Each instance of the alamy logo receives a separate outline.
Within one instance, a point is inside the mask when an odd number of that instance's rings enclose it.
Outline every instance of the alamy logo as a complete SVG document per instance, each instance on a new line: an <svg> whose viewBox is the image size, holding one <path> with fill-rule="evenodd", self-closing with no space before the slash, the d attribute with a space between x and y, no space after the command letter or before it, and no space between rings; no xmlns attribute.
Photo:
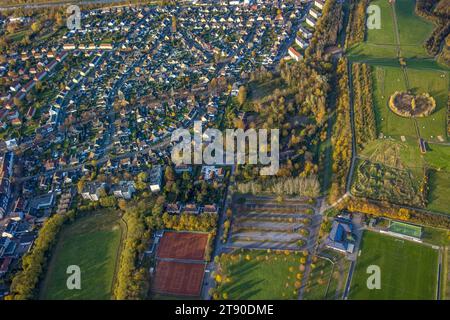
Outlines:
<svg viewBox="0 0 450 320"><path fill-rule="evenodd" d="M370 30L377 29L381 29L381 8L377 5L369 5L366 12L368 16L367 19L367 28Z"/></svg>
<svg viewBox="0 0 450 320"><path fill-rule="evenodd" d="M375 265L371 265L367 267L367 274L371 274L370 275L367 280L366 284L368 289L371 290L377 289L377 290L381 289L381 270L379 266Z"/></svg>
<svg viewBox="0 0 450 320"><path fill-rule="evenodd" d="M71 275L67 278L66 285L69 290L75 290L73 289L80 290L81 288L81 270L79 266L77 265L71 265L67 267L66 274Z"/></svg>
<svg viewBox="0 0 450 320"><path fill-rule="evenodd" d="M81 29L81 12L80 8L76 5L71 5L67 8L66 12L68 16L66 24L68 29L71 30L77 30Z"/></svg>
<svg viewBox="0 0 450 320"><path fill-rule="evenodd" d="M227 129L225 135L225 141L221 130L209 128L202 132L202 121L194 121L194 133L193 137L188 129L178 129L173 132L171 138L171 142L175 143L171 153L172 161L177 165L183 164L188 165L192 164L221 165L248 164L254 165L259 164L264 166L260 171L260 175L275 175L279 169L279 129L274 129L270 130L270 143L268 143L269 133L267 129L249 129L245 131L241 129Z"/></svg>

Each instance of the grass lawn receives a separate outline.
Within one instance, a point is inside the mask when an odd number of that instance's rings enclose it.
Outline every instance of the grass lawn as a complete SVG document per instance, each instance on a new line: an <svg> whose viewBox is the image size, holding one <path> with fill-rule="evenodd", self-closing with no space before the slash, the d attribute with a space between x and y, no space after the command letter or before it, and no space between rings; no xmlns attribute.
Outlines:
<svg viewBox="0 0 450 320"><path fill-rule="evenodd" d="M241 250L228 256L225 262L222 255L220 264L224 275L232 281L224 281L218 285L218 291L221 297L226 293L229 299L248 300L270 299L274 300L297 299L298 295L297 289L294 287L297 274L302 273L299 271L301 254L291 252L288 256L283 253L270 253L260 250Z"/></svg>
<svg viewBox="0 0 450 320"><path fill-rule="evenodd" d="M370 5L375 5L380 8L381 18L381 29L367 29L366 42L371 44L380 45L395 45L396 43L394 33L394 26L391 6L388 1L384 0L378 0L374 1L370 1Z"/></svg>
<svg viewBox="0 0 450 320"><path fill-rule="evenodd" d="M427 57L428 55L424 46L424 42L432 32L435 27L432 23L425 19L416 15L415 12L415 0L396 0L396 10L402 55L406 57ZM414 26L414 31L411 33L411 26Z"/></svg>
<svg viewBox="0 0 450 320"><path fill-rule="evenodd" d="M428 141L438 141L437 138L438 135L445 139L446 139L446 133L447 109L449 86L449 72L438 71L434 70L419 70L408 68L407 72L411 90L417 94L428 92L436 101L436 109L429 117L419 118L417 120L421 137L426 139Z"/></svg>
<svg viewBox="0 0 450 320"><path fill-rule="evenodd" d="M450 173L442 171L432 171L430 174L429 185L430 183L430 189L428 201L427 209L434 211L442 212L446 212L450 214Z"/></svg>
<svg viewBox="0 0 450 320"><path fill-rule="evenodd" d="M393 113L388 106L388 102L391 95L396 91L407 91L404 75L400 67L375 66L372 70L374 88L373 92L378 131L385 136L394 138L400 140L401 135L413 139L417 138L413 119L401 117ZM435 70L421 70L408 68L408 77L411 88L415 93L429 92L435 98L437 106L435 111L431 115L427 117L417 119L421 136L428 141L438 141L438 135L446 140L446 118L448 94L449 82L449 73Z"/></svg>
<svg viewBox="0 0 450 320"><path fill-rule="evenodd" d="M311 271L308 278L308 282L303 294L303 300L334 300L338 282L337 280L338 274L333 265L330 261L323 258L319 258L314 264L313 262L314 267Z"/></svg>
<svg viewBox="0 0 450 320"><path fill-rule="evenodd" d="M89 215L78 218L74 222L63 229L52 256L48 271L41 290L41 299L110 299L121 236L121 229L117 211L101 210ZM78 265L81 270L81 290L68 290L66 286L67 275L66 270L69 265Z"/></svg>
<svg viewBox="0 0 450 320"><path fill-rule="evenodd" d="M448 246L450 243L450 231L448 230L429 227L424 226L422 229L422 239L424 242L440 246Z"/></svg>
<svg viewBox="0 0 450 320"><path fill-rule="evenodd" d="M374 300L379 299L384 300L388 299L393 300L406 299L410 300L419 299L425 299L430 300L436 298L438 251L427 246L391 237L368 231L363 234L361 253L358 258L354 276L353 277L350 292L350 298L358 300L363 299ZM366 283L369 275L366 271L369 265L376 265L380 267L381 273L381 289L368 290Z"/></svg>
<svg viewBox="0 0 450 320"><path fill-rule="evenodd" d="M30 32L26 29L21 30L17 31L14 33L9 35L9 37L10 41L14 42L18 42L25 38L29 33Z"/></svg>

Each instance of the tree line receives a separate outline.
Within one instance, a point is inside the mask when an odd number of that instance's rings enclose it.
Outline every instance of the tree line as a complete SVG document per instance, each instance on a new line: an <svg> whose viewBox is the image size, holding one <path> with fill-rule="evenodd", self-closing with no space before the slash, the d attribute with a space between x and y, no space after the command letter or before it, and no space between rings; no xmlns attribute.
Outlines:
<svg viewBox="0 0 450 320"><path fill-rule="evenodd" d="M349 77L347 67L347 61L345 58L341 58L338 63L336 71L337 77L337 83L336 92L337 96L336 107L336 118L332 134L332 141L333 151L332 156L333 160L332 171L333 171L331 188L330 193L330 202L334 202L345 193L347 177L349 172L352 153L351 143L352 137L350 117Z"/></svg>
<svg viewBox="0 0 450 320"><path fill-rule="evenodd" d="M370 215L379 216L413 223L449 229L450 227L450 217L426 212L403 208L388 202L382 202L384 201L376 202L361 198L351 198L345 206L350 212L361 212Z"/></svg>
<svg viewBox="0 0 450 320"><path fill-rule="evenodd" d="M351 0L350 3L349 18L347 27L346 32L346 36L345 47L348 48L359 42L363 42L365 37L366 25L366 9L370 0Z"/></svg>
<svg viewBox="0 0 450 320"><path fill-rule="evenodd" d="M416 14L433 22L436 26L432 33L425 43L425 47L430 55L436 55L440 52L443 46L442 52L449 53L446 49L446 37L448 37L450 30L450 13L447 8L446 0L417 0L415 10ZM441 59L444 63L448 63L450 59Z"/></svg>
<svg viewBox="0 0 450 320"><path fill-rule="evenodd" d="M64 214L56 214L45 221L36 239L32 250L22 258L22 270L16 273L12 280L10 291L10 295L6 299L17 300L25 300L37 298L37 286L43 275L48 263L51 251L57 240L59 232L66 221L75 219L76 212L72 210Z"/></svg>
<svg viewBox="0 0 450 320"><path fill-rule="evenodd" d="M149 275L146 266L139 266L139 258L145 250L149 242L151 234L151 230L146 223L145 216L150 210L152 205L149 201L134 201L128 205L122 218L126 226L125 236L122 250L120 251L119 266L116 277L115 286L113 294L115 299L122 300L136 300L145 298L149 287Z"/></svg>
<svg viewBox="0 0 450 320"><path fill-rule="evenodd" d="M373 109L372 80L370 67L365 64L355 63L352 67L353 92L355 120L355 128L356 142L357 146L360 150L369 142L376 139L377 133L375 114Z"/></svg>
<svg viewBox="0 0 450 320"><path fill-rule="evenodd" d="M243 194L259 195L262 193L269 193L281 196L298 196L315 197L319 196L320 190L320 185L317 176L313 175L307 177L299 177L301 176L286 178L274 178L259 182L257 181L251 181L244 183L237 183L237 191Z"/></svg>
<svg viewBox="0 0 450 320"><path fill-rule="evenodd" d="M337 41L340 30L342 26L343 14L342 5L342 1L332 0L328 0L325 4L322 13L322 17L318 21L316 25L314 34L310 42L310 46L306 50L306 55L308 56L320 58L323 54L326 47L335 45Z"/></svg>

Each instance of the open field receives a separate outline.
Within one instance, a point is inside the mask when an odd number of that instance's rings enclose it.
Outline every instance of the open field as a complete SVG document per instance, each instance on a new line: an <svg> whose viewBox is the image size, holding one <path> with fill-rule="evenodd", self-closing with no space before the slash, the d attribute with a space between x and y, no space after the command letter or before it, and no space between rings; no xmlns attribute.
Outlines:
<svg viewBox="0 0 450 320"><path fill-rule="evenodd" d="M102 210L79 218L62 230L59 240L55 248L42 288L40 295L42 299L110 299L118 251L120 249L121 229L118 212L109 210ZM81 290L68 290L66 285L67 277L66 270L69 265L78 265L81 270Z"/></svg>
<svg viewBox="0 0 450 320"><path fill-rule="evenodd" d="M281 300L290 299L297 299L298 292L301 282L297 277L301 274L300 267L300 259L302 255L298 253L293 253L287 254L282 252L276 253L271 253L261 250L240 250L229 255L222 255L220 259L220 268L222 271L222 282L218 284L218 292L222 298L225 292L229 299L248 300L271 299ZM230 281L226 281L227 277Z"/></svg>
<svg viewBox="0 0 450 320"><path fill-rule="evenodd" d="M402 56L406 58L425 58L429 57L423 44L435 27L432 23L414 14L415 1L411 0L396 0L396 15L397 17L400 45ZM392 8L388 1L384 0L371 1L371 4L379 6L381 10L381 29L368 29L366 33L366 40L362 43L356 45L350 49L350 55L357 60L364 60L376 58L397 58L397 51L395 35L395 28ZM414 32L410 32L412 24L414 27Z"/></svg>
<svg viewBox="0 0 450 320"><path fill-rule="evenodd" d="M368 231L363 234L361 253L358 258L354 276L353 277L349 295L351 299L367 299L371 300L378 299L384 300L413 299L436 299L437 274L438 252L430 247L420 244L407 241ZM366 283L369 276L366 271L369 265L376 265L380 267L381 273L381 289L368 290Z"/></svg>
<svg viewBox="0 0 450 320"><path fill-rule="evenodd" d="M425 57L429 55L424 47L424 42L431 34L434 28L433 23L415 14L415 0L396 0L396 10L402 55L406 57ZM414 26L414 32L411 32L411 26Z"/></svg>
<svg viewBox="0 0 450 320"><path fill-rule="evenodd" d="M249 83L249 86L248 99L253 101L257 101L263 99L269 95L271 95L275 89L277 89L281 90L286 87L285 86L284 82L280 84L281 79L279 77L278 79L274 79L267 81L259 82L261 81L253 81Z"/></svg>
<svg viewBox="0 0 450 320"><path fill-rule="evenodd" d="M416 141L409 141L403 142L391 139L379 139L369 143L359 155L361 158L370 160L372 162L379 162L389 166L401 169L409 168L413 170L418 169L421 171L424 166L439 171L450 172L450 146L435 144L428 144L428 152L424 155L419 152Z"/></svg>
<svg viewBox="0 0 450 320"><path fill-rule="evenodd" d="M205 251L208 240L208 234L204 233L176 232L165 232L158 247L158 258L185 259L203 261L205 257Z"/></svg>
<svg viewBox="0 0 450 320"><path fill-rule="evenodd" d="M445 144L448 140L446 126L449 83L449 72L429 69L415 69L408 67L406 79L400 67L382 66L373 66L372 73L374 88L373 92L377 125L380 139L373 141L366 145L359 155L363 159L369 159L372 164L381 163L389 167L387 171L407 172L411 179L409 191L402 186L400 193L407 192L412 196L416 192L418 184L413 181L422 181L424 168L432 169L429 179L429 190L427 198L427 208L434 211L445 212L450 212L450 201L447 195L450 193L450 186L448 179L450 172L450 146ZM408 89L406 84L414 94L429 92L436 100L436 109L429 117L417 118L417 125L420 136L428 142L426 154L421 154L418 145L414 119L401 117L393 113L388 106L389 97L396 91L404 91ZM370 175L366 172L358 170L355 174L353 191L363 193L369 189L386 181L386 177L392 177L392 174L382 170L377 173L372 170ZM397 188L398 184L387 185L374 193L378 195L389 193L381 198L398 203L408 203L416 206L420 206L417 201L412 201L411 197L404 197L400 194L396 195L391 192L393 188ZM366 178L370 177L372 184L361 182L361 178ZM371 197L377 199L381 197Z"/></svg>
<svg viewBox="0 0 450 320"><path fill-rule="evenodd" d="M154 292L162 294L186 296L200 296L205 267L205 263L185 263L166 261L158 261L156 268L156 275L154 279L153 288L152 288Z"/></svg>

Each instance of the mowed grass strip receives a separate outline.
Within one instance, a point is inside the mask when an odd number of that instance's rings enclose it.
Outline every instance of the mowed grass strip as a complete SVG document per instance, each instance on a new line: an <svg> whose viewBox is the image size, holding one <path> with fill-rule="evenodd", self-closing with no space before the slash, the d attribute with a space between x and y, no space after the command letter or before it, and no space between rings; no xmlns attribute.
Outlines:
<svg viewBox="0 0 450 320"><path fill-rule="evenodd" d="M50 300L57 299L103 300L111 298L111 292L117 257L121 239L121 230L118 213L113 210L103 210L79 218L62 230L59 240L55 248L41 292L41 298ZM81 290L68 290L66 283L69 276L66 271L69 265L78 265L81 270Z"/></svg>
<svg viewBox="0 0 450 320"><path fill-rule="evenodd" d="M355 272L353 276L350 292L350 298L357 300L374 300L378 299L383 300L395 300L406 299L410 300L421 299L431 300L436 298L438 252L430 247L420 244L388 236L373 232L367 231L363 234L361 253L357 261ZM368 290L367 286L367 280L369 276L366 269L371 265L376 265L380 267L381 273L381 289Z"/></svg>

